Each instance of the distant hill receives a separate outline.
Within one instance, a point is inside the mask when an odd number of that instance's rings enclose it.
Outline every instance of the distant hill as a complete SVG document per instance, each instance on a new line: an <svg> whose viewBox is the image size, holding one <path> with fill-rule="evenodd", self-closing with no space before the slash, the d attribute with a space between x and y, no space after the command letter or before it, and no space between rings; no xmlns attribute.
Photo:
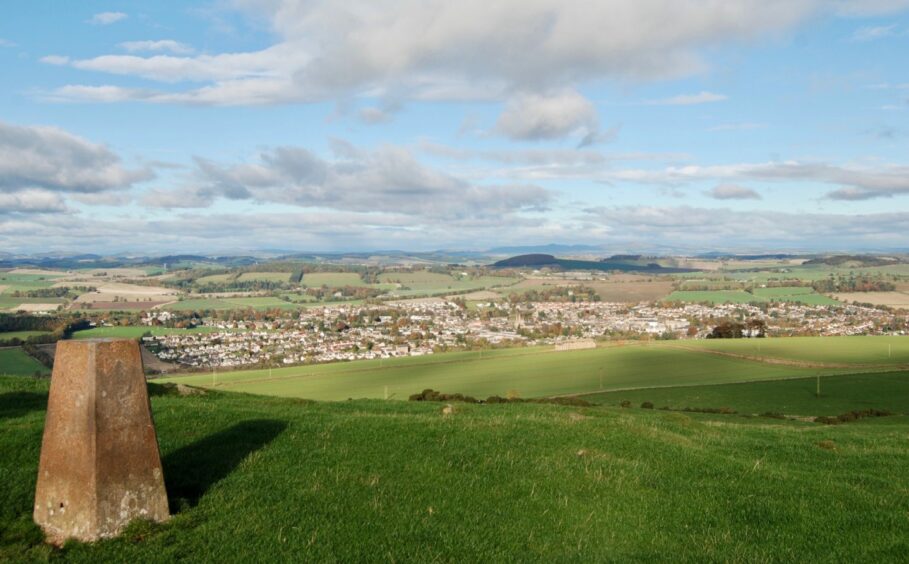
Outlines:
<svg viewBox="0 0 909 564"><path fill-rule="evenodd" d="M590 253L597 252L601 252L602 248L598 246L578 244L576 245L554 244L545 244L547 245L524 246L508 246L492 248L486 252L490 254L513 254L517 255L526 254L537 254L541 253L554 254Z"/></svg>
<svg viewBox="0 0 909 564"><path fill-rule="evenodd" d="M899 264L899 260L895 258L870 255L836 255L833 256L817 258L806 261L804 264L809 265L823 265L847 267L851 266L858 267L864 267L883 266Z"/></svg>
<svg viewBox="0 0 909 564"><path fill-rule="evenodd" d="M526 267L539 268L546 267L567 270L584 270L617 271L652 273L671 273L694 272L694 269L671 267L665 267L655 262L635 262L627 258L616 259L612 257L598 261L592 261L565 259L561 259L549 254L535 253L515 256L496 262L492 266L498 268L519 268ZM629 257L632 255L620 255L619 256Z"/></svg>

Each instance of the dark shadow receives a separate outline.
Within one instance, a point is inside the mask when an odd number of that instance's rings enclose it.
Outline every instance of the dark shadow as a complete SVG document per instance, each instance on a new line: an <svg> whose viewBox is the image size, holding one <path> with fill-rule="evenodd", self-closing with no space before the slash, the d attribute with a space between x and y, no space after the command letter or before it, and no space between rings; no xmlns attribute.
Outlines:
<svg viewBox="0 0 909 564"><path fill-rule="evenodd" d="M48 398L47 393L25 392L11 392L0 394L0 420L8 418L16 418L27 414L32 411L42 410L46 409Z"/></svg>
<svg viewBox="0 0 909 564"><path fill-rule="evenodd" d="M195 506L208 489L231 473L238 464L251 453L260 449L276 438L287 426L286 422L274 420L251 420L238 423L226 429L179 449L165 457L162 462L172 513L176 513L187 506L191 507Z"/></svg>

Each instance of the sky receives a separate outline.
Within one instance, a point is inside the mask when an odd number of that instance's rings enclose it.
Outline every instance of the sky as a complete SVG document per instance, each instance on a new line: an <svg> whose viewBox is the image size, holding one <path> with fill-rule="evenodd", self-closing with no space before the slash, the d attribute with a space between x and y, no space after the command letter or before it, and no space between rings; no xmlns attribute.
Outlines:
<svg viewBox="0 0 909 564"><path fill-rule="evenodd" d="M0 253L195 253L240 254L253 251L476 250L515 245L584 244L619 252L907 250L909 240L909 0L345 0L242 0L129 2L36 0L3 5L0 28Z"/></svg>

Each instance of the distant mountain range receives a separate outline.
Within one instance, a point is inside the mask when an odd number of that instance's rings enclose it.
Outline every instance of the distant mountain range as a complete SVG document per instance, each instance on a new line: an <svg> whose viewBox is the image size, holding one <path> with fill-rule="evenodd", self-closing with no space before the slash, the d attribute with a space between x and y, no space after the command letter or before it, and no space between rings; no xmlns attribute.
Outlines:
<svg viewBox="0 0 909 564"><path fill-rule="evenodd" d="M654 273L671 273L696 272L696 269L672 267L659 264L659 258L653 257L643 257L639 255L618 255L597 261L566 259L561 259L549 254L534 253L521 255L498 261L491 266L498 268L541 268L546 267L567 270L591 270Z"/></svg>

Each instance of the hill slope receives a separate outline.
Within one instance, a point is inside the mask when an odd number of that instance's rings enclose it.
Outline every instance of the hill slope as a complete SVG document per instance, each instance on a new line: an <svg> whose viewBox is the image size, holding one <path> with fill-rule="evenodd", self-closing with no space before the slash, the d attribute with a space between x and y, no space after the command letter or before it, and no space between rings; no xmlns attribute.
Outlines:
<svg viewBox="0 0 909 564"><path fill-rule="evenodd" d="M41 534L31 523L31 507L46 400L46 383L25 379L0 379L0 560L26 561L60 557L72 562L135 561L445 561L662 560L805 561L900 560L909 554L905 533L909 513L907 423L905 416L832 427L808 423L616 408L574 408L545 405L456 405L453 415L443 415L439 404L372 401L322 403L221 393L182 397L151 384L153 406L174 518L166 525L135 524L122 538L90 545L74 543L55 552L41 544Z"/></svg>

